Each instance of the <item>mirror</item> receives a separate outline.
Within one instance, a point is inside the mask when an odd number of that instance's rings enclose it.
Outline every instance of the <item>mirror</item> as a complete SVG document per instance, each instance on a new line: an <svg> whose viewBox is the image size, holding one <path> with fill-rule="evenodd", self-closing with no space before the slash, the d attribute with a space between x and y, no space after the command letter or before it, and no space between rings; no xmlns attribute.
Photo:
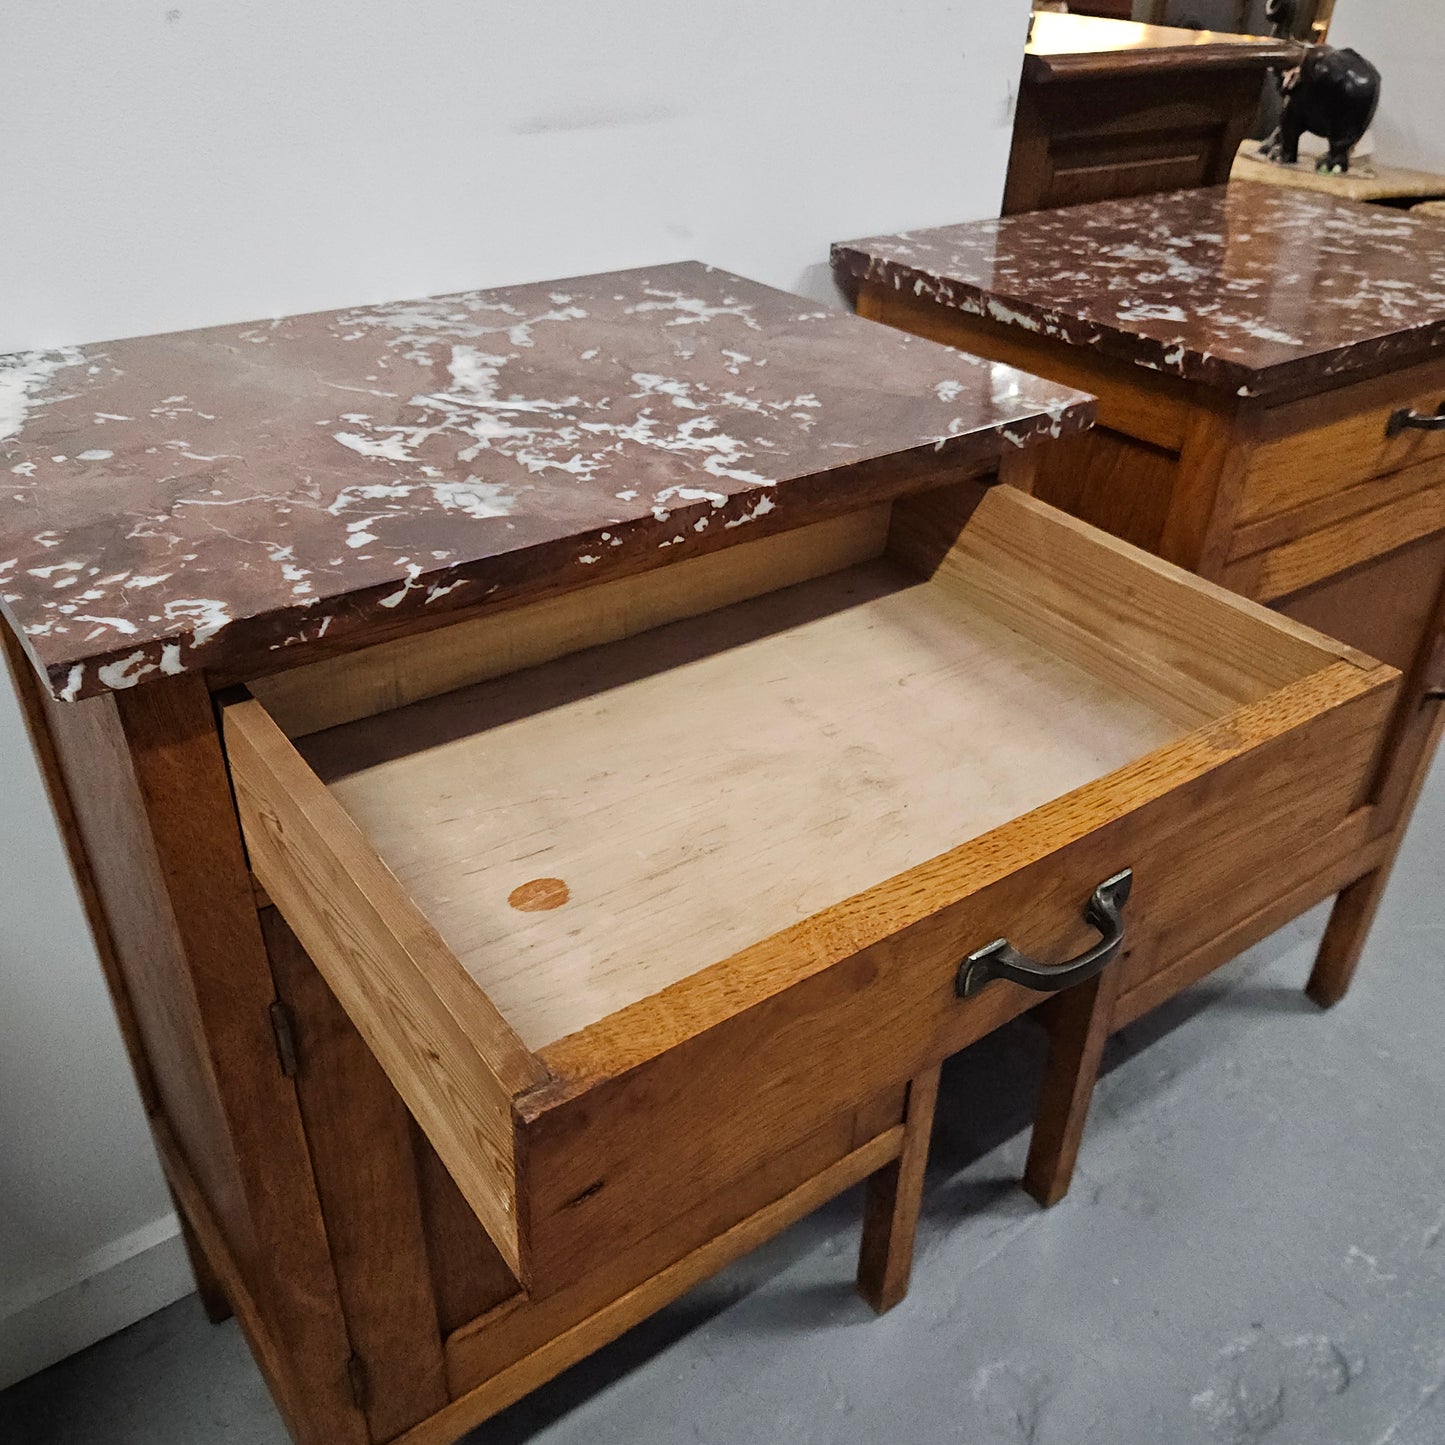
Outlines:
<svg viewBox="0 0 1445 1445"><path fill-rule="evenodd" d="M1034 9L1058 11L1167 26L1265 36L1280 36L1315 43L1325 40L1336 0L1035 0Z"/></svg>

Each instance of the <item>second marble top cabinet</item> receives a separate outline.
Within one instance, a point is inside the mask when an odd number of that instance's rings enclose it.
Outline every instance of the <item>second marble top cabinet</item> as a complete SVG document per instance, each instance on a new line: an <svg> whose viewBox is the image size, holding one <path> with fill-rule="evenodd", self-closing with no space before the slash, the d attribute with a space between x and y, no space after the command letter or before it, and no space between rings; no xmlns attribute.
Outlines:
<svg viewBox="0 0 1445 1445"><path fill-rule="evenodd" d="M834 268L862 314L1095 393L1100 425L1044 457L1036 491L1055 505L1254 600L1393 663L1406 679L1350 818L1279 855L1254 883L1252 918L1192 955L1138 965L1125 979L1115 1023L1127 1022L1273 928L1331 895L1339 895L1308 989L1321 1005L1336 1002L1350 985L1445 716L1445 226L1380 208L1271 186L1237 183L837 244Z"/></svg>

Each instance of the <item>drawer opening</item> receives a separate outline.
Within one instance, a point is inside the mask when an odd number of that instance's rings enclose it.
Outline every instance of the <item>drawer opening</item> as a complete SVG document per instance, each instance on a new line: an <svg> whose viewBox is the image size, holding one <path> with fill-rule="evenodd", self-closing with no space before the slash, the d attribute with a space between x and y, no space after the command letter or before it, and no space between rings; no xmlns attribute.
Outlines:
<svg viewBox="0 0 1445 1445"><path fill-rule="evenodd" d="M523 1288L546 1293L644 1231L660 1197L679 1210L700 1202L718 1178L948 1053L1034 1002L1010 982L960 1002L952 983L961 955L1002 934L1042 959L1065 959L1091 941L1079 909L1098 879L1137 866L1141 936L1171 926L1174 873L1212 897L1257 871L1259 847L1344 816L1396 682L1392 670L1070 519L1015 489L964 483L759 541L432 633L403 657L391 643L304 668L222 710L227 752L253 871L382 1065Z"/></svg>
<svg viewBox="0 0 1445 1445"><path fill-rule="evenodd" d="M298 739L296 748L529 1051L537 1051L752 945L1109 773L1323 665L1314 642L1250 629L1250 646L1201 657L1197 638L1215 597L1167 582L1168 605L1151 608L1147 575L1110 576L1092 539L1060 529L1058 516L1019 494L969 485L896 505L885 555L738 603Z"/></svg>

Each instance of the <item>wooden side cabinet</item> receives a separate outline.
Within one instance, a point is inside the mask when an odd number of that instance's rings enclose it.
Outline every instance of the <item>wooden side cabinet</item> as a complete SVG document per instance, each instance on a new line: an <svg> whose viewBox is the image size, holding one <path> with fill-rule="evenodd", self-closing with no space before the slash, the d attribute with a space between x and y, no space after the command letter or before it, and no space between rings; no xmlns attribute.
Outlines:
<svg viewBox="0 0 1445 1445"><path fill-rule="evenodd" d="M1257 37L1143 24L1091 15L1035 13L1021 79L1003 207L1004 215L1187 187L1213 186L1227 180L1238 149L1253 125L1269 67L1297 59L1297 45Z"/></svg>
<svg viewBox="0 0 1445 1445"><path fill-rule="evenodd" d="M844 1188L867 1180L858 1285L879 1311L906 1291L940 1061L1052 995L1057 1017L1025 1183L1045 1203L1066 1189L1115 998L1143 949L1237 912L1273 855L1357 822L1381 727L1399 684L1393 669L1083 525L1029 495L1036 458L1091 421L1084 396L697 266L677 266L90 349L36 389L15 455L48 526L9 531L8 651L50 773L160 1147L211 1307L235 1309L295 1438L306 1445L444 1445ZM156 418L183 404L217 421L200 456L234 461L179 498L150 426L81 446L113 416ZM94 622L72 630L63 574L93 564ZM59 436L118 465L110 489L60 460ZM265 555L211 553L203 502L233 501L226 545ZM160 505L140 550L135 516Z"/></svg>
<svg viewBox="0 0 1445 1445"><path fill-rule="evenodd" d="M1334 1004L1349 987L1443 723L1445 591L1445 363L1433 351L1445 328L1445 291L1426 280L1442 249L1431 226L1360 205L1248 185L1114 203L839 246L836 265L863 315L1091 391L1099 400L1099 427L1049 453L1041 463L1037 494L1120 537L1392 663L1406 678L1352 821L1273 864L1256 882L1251 921L1198 951L1166 947L1123 979L1115 1024L1124 1024L1299 912L1339 894L1308 989L1319 1004ZM1067 256L1056 250L1066 231L1075 241Z"/></svg>

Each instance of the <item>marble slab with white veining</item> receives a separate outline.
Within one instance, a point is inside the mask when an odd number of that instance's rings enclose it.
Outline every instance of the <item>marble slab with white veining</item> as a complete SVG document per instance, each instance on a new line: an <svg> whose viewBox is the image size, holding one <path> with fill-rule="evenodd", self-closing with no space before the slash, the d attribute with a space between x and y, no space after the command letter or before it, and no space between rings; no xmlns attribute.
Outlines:
<svg viewBox="0 0 1445 1445"><path fill-rule="evenodd" d="M833 268L845 286L871 282L1031 332L1245 396L1263 396L1284 388L1379 366L1404 365L1445 348L1445 227L1389 209L1269 186L1238 184L1123 199L840 243L833 246Z"/></svg>
<svg viewBox="0 0 1445 1445"><path fill-rule="evenodd" d="M375 635L377 627L637 570L902 492L1022 446L1086 429L1094 411L1085 395L692 262L0 358L0 600L55 696L67 700L202 668L233 677L276 666L284 650Z"/></svg>

